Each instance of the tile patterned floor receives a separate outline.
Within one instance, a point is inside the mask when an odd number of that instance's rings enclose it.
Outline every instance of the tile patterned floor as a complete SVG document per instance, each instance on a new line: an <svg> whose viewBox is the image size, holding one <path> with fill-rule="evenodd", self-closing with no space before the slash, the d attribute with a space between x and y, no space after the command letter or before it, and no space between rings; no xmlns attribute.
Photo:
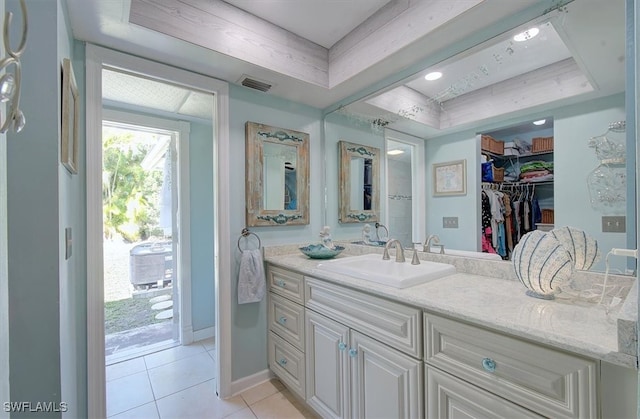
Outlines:
<svg viewBox="0 0 640 419"><path fill-rule="evenodd" d="M106 368L107 386L107 417L112 418L152 419L191 418L268 419L266 418L289 419L318 418L304 404L299 402L277 379L263 383L227 400L218 399L215 395L215 363L216 352L214 340L210 339L187 346L178 346L159 352L111 365Z"/></svg>

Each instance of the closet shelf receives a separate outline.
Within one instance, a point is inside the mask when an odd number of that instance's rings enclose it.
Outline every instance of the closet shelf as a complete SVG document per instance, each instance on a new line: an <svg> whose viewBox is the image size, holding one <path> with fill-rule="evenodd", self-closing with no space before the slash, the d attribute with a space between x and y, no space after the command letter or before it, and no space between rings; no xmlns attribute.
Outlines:
<svg viewBox="0 0 640 419"><path fill-rule="evenodd" d="M514 182L506 181L507 182L502 182L503 185L508 186L530 185L543 186L552 186L554 185L554 181L550 181L532 182L526 182L518 181Z"/></svg>
<svg viewBox="0 0 640 419"><path fill-rule="evenodd" d="M538 156L542 156L551 155L555 152L553 150L549 151L530 153L514 155L496 154L482 149L482 154L498 159L502 159L525 158Z"/></svg>
<svg viewBox="0 0 640 419"><path fill-rule="evenodd" d="M505 186L524 186L528 185L543 186L552 186L554 185L554 181L532 182L528 182L514 181L516 182L509 181L506 181L502 182L482 182L482 185L487 185L487 186L491 185L500 186L500 185Z"/></svg>

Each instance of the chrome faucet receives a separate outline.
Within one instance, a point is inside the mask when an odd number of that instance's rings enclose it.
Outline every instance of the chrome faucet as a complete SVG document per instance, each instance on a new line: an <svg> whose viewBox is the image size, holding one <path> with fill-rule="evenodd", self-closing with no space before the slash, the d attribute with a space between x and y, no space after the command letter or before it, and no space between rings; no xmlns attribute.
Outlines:
<svg viewBox="0 0 640 419"><path fill-rule="evenodd" d="M398 239L389 239L385 245L383 255L383 260L390 260L389 251L390 246L395 244L396 253L395 260L397 262L405 262L404 250L401 243Z"/></svg>
<svg viewBox="0 0 640 419"><path fill-rule="evenodd" d="M423 246L423 252L430 253L431 253L431 246L438 247L440 247L440 254L444 254L444 245L439 242L439 237L433 234L428 236Z"/></svg>

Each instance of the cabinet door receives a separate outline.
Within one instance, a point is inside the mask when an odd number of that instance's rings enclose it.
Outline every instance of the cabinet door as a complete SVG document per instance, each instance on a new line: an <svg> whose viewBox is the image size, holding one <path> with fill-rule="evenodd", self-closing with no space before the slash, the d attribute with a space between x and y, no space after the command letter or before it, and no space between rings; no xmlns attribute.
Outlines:
<svg viewBox="0 0 640 419"><path fill-rule="evenodd" d="M352 395L353 399L352 416L356 418L419 418L423 416L422 385L423 363L368 337L352 330L351 335L351 343L348 354L351 361Z"/></svg>
<svg viewBox="0 0 640 419"><path fill-rule="evenodd" d="M350 404L349 389L349 374L347 353L349 338L349 329L345 326L310 310L306 310L306 339L307 403L312 407L324 418L335 418L348 417Z"/></svg>
<svg viewBox="0 0 640 419"><path fill-rule="evenodd" d="M510 402L454 377L435 368L427 366L426 371L426 383L427 393L426 397L427 413L426 417L436 419L501 419L524 418L542 418L534 413L518 406Z"/></svg>

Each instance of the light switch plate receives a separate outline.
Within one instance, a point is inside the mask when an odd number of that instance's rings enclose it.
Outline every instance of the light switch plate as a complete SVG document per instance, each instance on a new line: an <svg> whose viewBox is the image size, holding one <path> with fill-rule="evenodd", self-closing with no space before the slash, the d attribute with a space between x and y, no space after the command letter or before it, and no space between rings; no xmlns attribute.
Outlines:
<svg viewBox="0 0 640 419"><path fill-rule="evenodd" d="M69 259L71 257L72 253L72 229L71 227L67 227L66 229L65 227L65 260Z"/></svg>
<svg viewBox="0 0 640 419"><path fill-rule="evenodd" d="M458 228L458 217L443 217L443 228Z"/></svg>
<svg viewBox="0 0 640 419"><path fill-rule="evenodd" d="M626 233L626 216L602 216L602 232L619 233Z"/></svg>

